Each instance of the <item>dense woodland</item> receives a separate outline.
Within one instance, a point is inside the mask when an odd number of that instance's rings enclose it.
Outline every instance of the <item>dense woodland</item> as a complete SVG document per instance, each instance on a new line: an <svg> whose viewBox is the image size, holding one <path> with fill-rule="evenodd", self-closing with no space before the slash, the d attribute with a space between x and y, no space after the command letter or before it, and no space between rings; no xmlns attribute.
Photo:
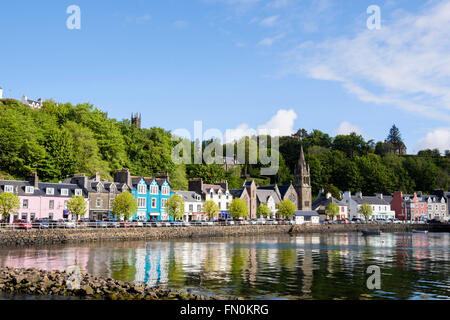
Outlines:
<svg viewBox="0 0 450 320"><path fill-rule="evenodd" d="M282 184L291 182L301 143L304 147L307 161L310 166L313 194L317 194L321 188L335 192L341 190L361 191L365 194L373 194L377 192L390 193L397 190L408 192L416 190L430 192L436 189L448 189L450 180L450 152L446 151L443 157L438 150L425 150L416 155L396 155L396 149L401 150L403 144L399 130L394 126L384 142L365 141L362 137L355 134L332 137L320 131L307 132L302 129L291 137L280 137L280 164L277 176L265 177L260 175L261 164L237 166L227 171L221 164L186 165L173 163L171 157L172 149L178 142L172 140L172 133L161 128L137 129L127 120L119 121L108 117L107 113L101 111L88 104L58 104L52 101L45 102L42 109L35 110L12 99L0 100L0 179L22 179L35 170L43 181L60 181L76 172L91 175L99 172L104 179L111 180L115 169L129 168L133 175L153 176L159 173L169 172L172 186L176 189L186 189L189 177L202 177L207 184L227 179L231 188L240 188L246 176L256 179L259 185L274 183ZM255 143L260 137L247 138L247 153L249 143ZM202 147L221 141L203 141ZM198 143L191 142L193 150Z"/></svg>

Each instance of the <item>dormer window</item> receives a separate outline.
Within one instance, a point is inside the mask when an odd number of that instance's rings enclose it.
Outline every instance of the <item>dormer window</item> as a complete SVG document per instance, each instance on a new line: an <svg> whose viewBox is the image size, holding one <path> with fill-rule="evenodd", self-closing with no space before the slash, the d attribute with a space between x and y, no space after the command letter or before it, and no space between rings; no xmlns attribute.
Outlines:
<svg viewBox="0 0 450 320"><path fill-rule="evenodd" d="M32 186L26 186L25 189L25 193L29 194L33 194L34 192L34 187Z"/></svg>
<svg viewBox="0 0 450 320"><path fill-rule="evenodd" d="M82 196L82 190L80 189L75 189L75 196L78 196L76 197L81 196Z"/></svg>
<svg viewBox="0 0 450 320"><path fill-rule="evenodd" d="M164 195L168 195L169 193L169 187L165 186L163 186L162 189L162 194Z"/></svg>
<svg viewBox="0 0 450 320"><path fill-rule="evenodd" d="M151 195L152 194L158 194L158 187L154 185L153 184L150 188Z"/></svg>
<svg viewBox="0 0 450 320"><path fill-rule="evenodd" d="M46 195L54 195L54 188L47 188L46 191Z"/></svg>
<svg viewBox="0 0 450 320"><path fill-rule="evenodd" d="M14 191L14 189L12 185L5 185L4 192L13 193Z"/></svg>
<svg viewBox="0 0 450 320"><path fill-rule="evenodd" d="M69 190L67 189L61 189L61 195L64 196L68 196L69 194Z"/></svg>

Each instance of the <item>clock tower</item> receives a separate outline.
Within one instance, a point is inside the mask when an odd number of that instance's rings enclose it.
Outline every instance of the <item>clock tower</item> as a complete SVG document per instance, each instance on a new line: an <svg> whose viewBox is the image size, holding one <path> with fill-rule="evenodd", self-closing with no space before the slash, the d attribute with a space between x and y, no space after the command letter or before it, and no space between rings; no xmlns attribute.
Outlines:
<svg viewBox="0 0 450 320"><path fill-rule="evenodd" d="M297 210L308 211L312 211L312 193L311 188L310 167L306 163L304 155L303 146L301 146L299 159L296 165L294 173L294 187L297 193L298 198L297 205Z"/></svg>

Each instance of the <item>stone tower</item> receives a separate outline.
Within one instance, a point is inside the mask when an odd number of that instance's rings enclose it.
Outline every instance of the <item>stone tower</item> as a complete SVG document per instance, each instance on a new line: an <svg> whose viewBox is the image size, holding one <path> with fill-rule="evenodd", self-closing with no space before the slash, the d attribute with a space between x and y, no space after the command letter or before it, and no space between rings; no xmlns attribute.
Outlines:
<svg viewBox="0 0 450 320"><path fill-rule="evenodd" d="M294 173L294 187L297 193L298 197L297 209L305 211L312 211L312 193L311 188L310 169L305 160L304 154L303 147L301 146L299 159L296 165Z"/></svg>
<svg viewBox="0 0 450 320"><path fill-rule="evenodd" d="M132 112L131 117L131 121L132 125L134 125L137 129L141 129L141 122L142 118L140 113L138 114L139 113L133 114Z"/></svg>

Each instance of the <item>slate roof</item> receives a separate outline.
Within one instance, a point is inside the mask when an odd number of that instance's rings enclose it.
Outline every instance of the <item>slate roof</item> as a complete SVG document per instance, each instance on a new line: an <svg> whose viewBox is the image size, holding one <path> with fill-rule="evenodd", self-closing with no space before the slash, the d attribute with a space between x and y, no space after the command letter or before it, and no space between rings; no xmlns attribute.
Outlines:
<svg viewBox="0 0 450 320"><path fill-rule="evenodd" d="M136 187L141 180L142 178L148 186L149 185L155 180L160 187L168 180L161 178L143 177L139 177L135 176L131 178L133 188L134 187Z"/></svg>
<svg viewBox="0 0 450 320"><path fill-rule="evenodd" d="M327 206L332 202L335 203L340 206L346 206L348 205L344 202L337 199L333 197L328 198L324 197L322 197L312 202L312 209L315 210L319 207L322 206L326 207Z"/></svg>
<svg viewBox="0 0 450 320"><path fill-rule="evenodd" d="M375 196L363 196L362 198L355 196L350 197L358 204L363 204L365 203L373 205L390 205L390 203L385 200Z"/></svg>
<svg viewBox="0 0 450 320"><path fill-rule="evenodd" d="M258 189L257 189L256 193L258 201L263 204L267 204L268 199L271 197L274 199L274 203L277 204L281 201L281 200L278 195L274 190Z"/></svg>
<svg viewBox="0 0 450 320"><path fill-rule="evenodd" d="M299 211L295 211L294 215L297 216L319 216L319 214L315 211L307 211L297 210Z"/></svg>
<svg viewBox="0 0 450 320"><path fill-rule="evenodd" d="M244 191L243 187L242 189L231 189L229 190L230 194L234 197L232 198L240 198L242 195Z"/></svg>
<svg viewBox="0 0 450 320"><path fill-rule="evenodd" d="M182 197L184 201L191 202L202 202L201 197L200 198L200 200L197 200L196 196L200 196L200 195L194 191L175 191L176 194Z"/></svg>
<svg viewBox="0 0 450 320"><path fill-rule="evenodd" d="M38 188L34 188L34 194L25 193L25 188L28 186L33 186L30 182L26 181L8 180L0 180L0 193L4 192L6 185L12 185L14 188L14 193L20 196L37 196L60 197L71 197L75 195L75 190L80 188L83 192L83 196L87 198L87 190L82 188L75 184L59 183L54 183L38 182ZM54 195L47 195L46 192L47 188L54 188ZM66 196L61 194L61 189L68 189L68 195Z"/></svg>
<svg viewBox="0 0 450 320"><path fill-rule="evenodd" d="M226 191L223 187L219 185L207 184L203 184L202 187L202 192L206 193L210 193L211 188L216 194L219 190L223 193L227 192Z"/></svg>

